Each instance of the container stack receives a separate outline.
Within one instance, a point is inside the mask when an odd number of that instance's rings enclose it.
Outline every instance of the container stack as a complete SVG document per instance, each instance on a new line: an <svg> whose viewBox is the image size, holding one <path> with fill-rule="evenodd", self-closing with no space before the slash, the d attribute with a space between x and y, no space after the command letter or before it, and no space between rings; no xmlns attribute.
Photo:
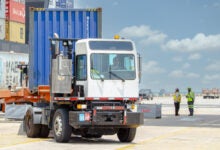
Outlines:
<svg viewBox="0 0 220 150"><path fill-rule="evenodd" d="M5 38L5 0L0 0L0 40L4 40Z"/></svg>
<svg viewBox="0 0 220 150"><path fill-rule="evenodd" d="M5 0L5 40L8 41L16 42L21 43L25 43L25 0Z"/></svg>
<svg viewBox="0 0 220 150"><path fill-rule="evenodd" d="M48 8L66 8L70 9L74 8L74 0L49 0Z"/></svg>

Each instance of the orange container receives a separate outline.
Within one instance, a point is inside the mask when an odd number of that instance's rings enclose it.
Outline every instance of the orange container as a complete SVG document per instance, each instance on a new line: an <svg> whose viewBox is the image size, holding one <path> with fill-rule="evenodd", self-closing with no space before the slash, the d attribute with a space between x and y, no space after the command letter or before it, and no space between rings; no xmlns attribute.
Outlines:
<svg viewBox="0 0 220 150"><path fill-rule="evenodd" d="M6 0L5 3L5 14L6 20L13 21L21 23L25 23L25 6L24 2L21 2L17 0Z"/></svg>
<svg viewBox="0 0 220 150"><path fill-rule="evenodd" d="M15 42L21 43L25 43L25 24L11 21L7 21L6 19L5 26L5 40Z"/></svg>

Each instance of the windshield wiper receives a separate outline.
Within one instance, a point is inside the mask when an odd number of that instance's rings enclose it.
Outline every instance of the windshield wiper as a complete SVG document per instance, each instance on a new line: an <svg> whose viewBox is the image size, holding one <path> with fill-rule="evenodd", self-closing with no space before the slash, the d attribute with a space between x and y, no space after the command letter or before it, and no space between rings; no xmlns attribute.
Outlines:
<svg viewBox="0 0 220 150"><path fill-rule="evenodd" d="M124 81L126 80L116 74L110 71L109 72L109 73L117 78L122 80L122 82L126 82Z"/></svg>
<svg viewBox="0 0 220 150"><path fill-rule="evenodd" d="M91 70L93 70L92 74L96 73L95 74L102 80L100 81L104 81L104 77L103 79L102 75L99 73L100 72L92 68Z"/></svg>

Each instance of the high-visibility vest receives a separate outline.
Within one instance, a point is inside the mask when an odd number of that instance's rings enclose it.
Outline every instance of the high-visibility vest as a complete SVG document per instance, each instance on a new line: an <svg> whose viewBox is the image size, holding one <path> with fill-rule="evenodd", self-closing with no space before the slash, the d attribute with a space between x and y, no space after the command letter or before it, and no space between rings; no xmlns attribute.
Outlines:
<svg viewBox="0 0 220 150"><path fill-rule="evenodd" d="M194 97L194 92L190 91L192 92L190 92L186 95L187 99L189 102L194 100L195 96Z"/></svg>
<svg viewBox="0 0 220 150"><path fill-rule="evenodd" d="M179 92L175 92L173 96L174 101L177 102L181 102L181 94Z"/></svg>

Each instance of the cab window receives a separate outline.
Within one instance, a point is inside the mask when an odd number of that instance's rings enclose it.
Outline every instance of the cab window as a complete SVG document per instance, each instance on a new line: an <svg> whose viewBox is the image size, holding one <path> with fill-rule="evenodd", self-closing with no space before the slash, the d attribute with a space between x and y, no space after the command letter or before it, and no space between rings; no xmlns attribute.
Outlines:
<svg viewBox="0 0 220 150"><path fill-rule="evenodd" d="M80 55L76 57L76 79L79 80L86 80L87 78L87 60L86 55Z"/></svg>

